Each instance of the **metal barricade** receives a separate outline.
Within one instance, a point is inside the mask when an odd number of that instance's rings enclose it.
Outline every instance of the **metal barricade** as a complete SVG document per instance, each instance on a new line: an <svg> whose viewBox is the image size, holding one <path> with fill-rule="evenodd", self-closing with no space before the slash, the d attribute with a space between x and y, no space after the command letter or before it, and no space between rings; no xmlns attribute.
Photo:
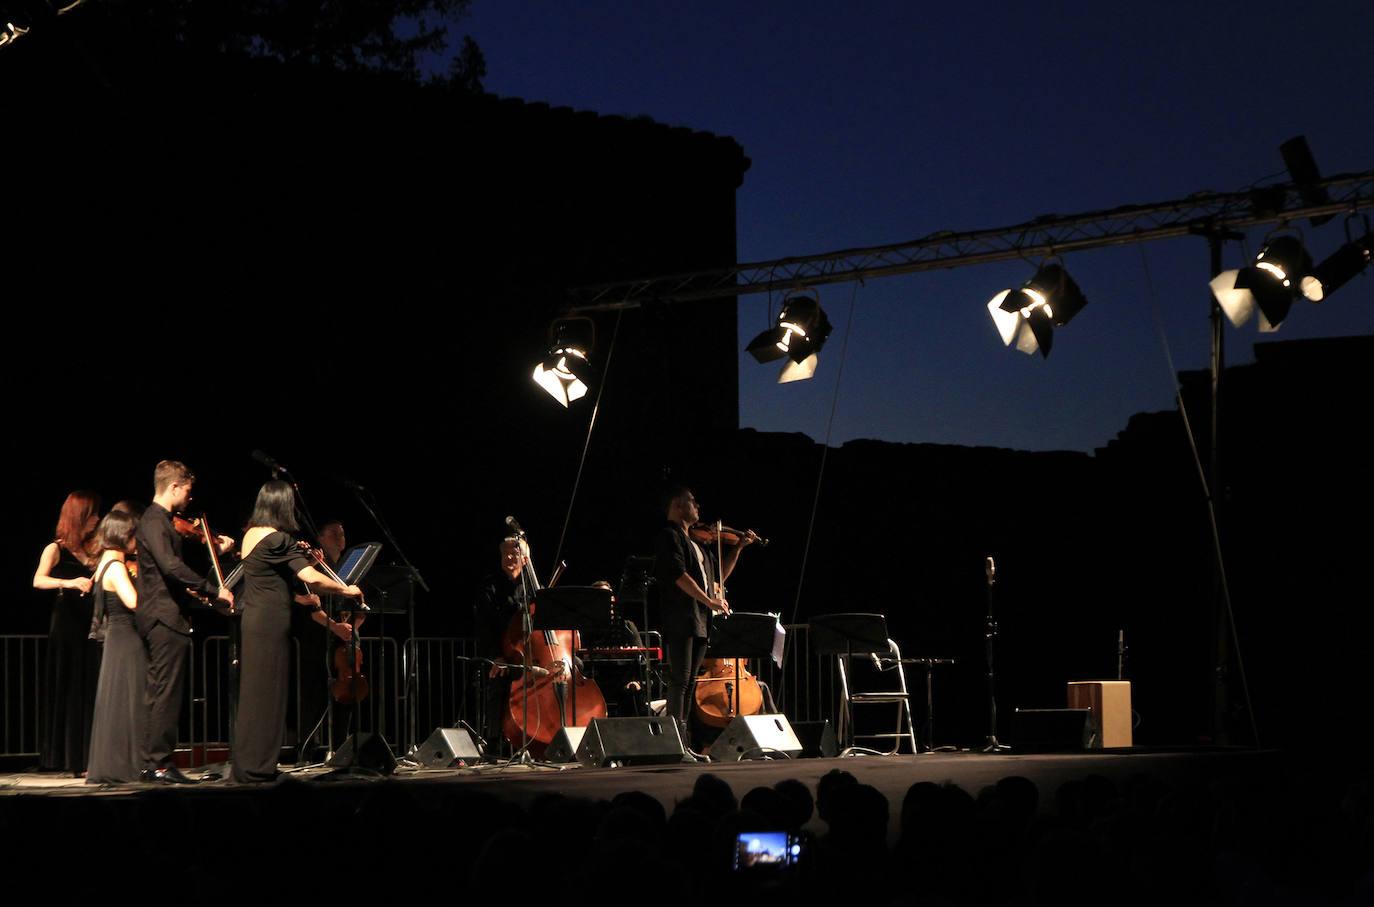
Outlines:
<svg viewBox="0 0 1374 907"><path fill-rule="evenodd" d="M0 635L0 691L3 695L3 723L0 727L0 756L38 756L38 744L42 686L43 657L47 642L46 635Z"/></svg>
<svg viewBox="0 0 1374 907"><path fill-rule="evenodd" d="M483 670L482 663L469 660L475 654L475 640L465 637L418 637L408 640L405 646L407 685L405 697L407 720L406 748L410 748L425 740L435 727L451 727L464 720L474 728L480 728L480 704L479 685Z"/></svg>

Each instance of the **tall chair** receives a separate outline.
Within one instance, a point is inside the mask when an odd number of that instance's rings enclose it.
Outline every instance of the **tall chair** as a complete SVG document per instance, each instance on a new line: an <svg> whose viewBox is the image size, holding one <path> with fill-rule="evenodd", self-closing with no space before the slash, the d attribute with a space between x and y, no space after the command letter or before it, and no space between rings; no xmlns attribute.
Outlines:
<svg viewBox="0 0 1374 907"><path fill-rule="evenodd" d="M898 645L888 637L885 617L880 614L850 613L825 615L810 618L809 627L812 652L836 657L841 689L837 733L845 748L840 755L897 755L905 739L914 755L918 751L903 663ZM854 721L854 707L860 705L886 706L895 710L893 731L859 732ZM852 661L856 656L872 660L877 670L872 679L895 677L895 682L884 689L855 690L851 686ZM856 745L856 739L890 741L891 747L885 750Z"/></svg>

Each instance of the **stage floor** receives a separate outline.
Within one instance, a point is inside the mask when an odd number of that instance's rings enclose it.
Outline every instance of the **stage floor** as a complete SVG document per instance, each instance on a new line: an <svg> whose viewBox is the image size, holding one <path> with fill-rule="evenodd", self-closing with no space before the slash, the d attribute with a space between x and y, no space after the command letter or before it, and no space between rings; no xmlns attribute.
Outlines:
<svg viewBox="0 0 1374 907"><path fill-rule="evenodd" d="M860 756L847 758L749 761L736 763L654 765L596 769L572 765L559 768L486 765L446 770L419 770L403 765L389 778L321 780L331 772L323 768L290 769L285 777L330 790L332 796L359 798L378 784L404 785L419 797L438 792L478 792L521 805L549 792L593 800L609 799L622 791L639 790L656 797L670 813L676 803L690 795L697 778L710 772L725 780L739 798L756 786L770 786L785 778L796 778L815 790L816 782L831 769L841 768L882 792L890 803L890 834L895 837L902 799L910 786L919 781L952 782L973 794L1004 777L1018 774L1037 783L1042 811L1053 810L1055 792L1064 782L1098 774L1119 783L1136 774L1151 774L1172 785L1182 786L1274 772L1287 758L1278 752L1220 748L1192 749L1138 749L1054 754L931 753L914 756ZM275 785L237 785L220 780L167 788L144 784L101 787L49 774L0 773L0 796L69 797L137 797L151 790L169 790L188 797L261 796ZM197 778L203 770L187 772Z"/></svg>

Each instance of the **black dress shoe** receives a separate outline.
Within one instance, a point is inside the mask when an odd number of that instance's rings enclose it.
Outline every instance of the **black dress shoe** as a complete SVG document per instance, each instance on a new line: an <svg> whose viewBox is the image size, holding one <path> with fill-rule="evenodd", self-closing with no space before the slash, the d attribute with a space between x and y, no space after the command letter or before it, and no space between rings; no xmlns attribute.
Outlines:
<svg viewBox="0 0 1374 907"><path fill-rule="evenodd" d="M161 784L170 785L176 783L173 779L167 778L163 769L145 769L140 772L140 780L144 783Z"/></svg>
<svg viewBox="0 0 1374 907"><path fill-rule="evenodd" d="M165 779L169 779L171 783L191 785L199 783L199 781L191 778L182 773L176 766L168 766L160 771Z"/></svg>

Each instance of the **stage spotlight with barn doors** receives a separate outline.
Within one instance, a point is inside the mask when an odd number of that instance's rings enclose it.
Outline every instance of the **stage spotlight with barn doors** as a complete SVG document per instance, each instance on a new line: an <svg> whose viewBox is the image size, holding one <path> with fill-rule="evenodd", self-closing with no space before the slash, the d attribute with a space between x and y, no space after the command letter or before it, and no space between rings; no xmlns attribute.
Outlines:
<svg viewBox="0 0 1374 907"><path fill-rule="evenodd" d="M1270 235L1250 266L1221 272L1210 283L1213 294L1221 308L1233 325L1240 327L1257 313L1259 330L1266 333L1276 331L1287 316L1294 301L1300 292L1314 301L1319 301L1322 294L1322 281L1307 281L1313 270L1311 258L1299 237L1291 234Z"/></svg>
<svg viewBox="0 0 1374 907"><path fill-rule="evenodd" d="M787 358L778 379L779 384L811 378L815 373L819 351L832 331L832 327L820 304L815 290L801 289L789 292L784 298L781 310L774 326L756 336L745 349L760 363L767 363Z"/></svg>
<svg viewBox="0 0 1374 907"><path fill-rule="evenodd" d="M1301 289L1304 296L1314 302L1321 302L1367 268L1374 257L1374 231L1367 216L1362 216L1364 235L1359 237L1351 237L1351 225L1356 219L1354 214L1345 221L1347 242L1313 269L1310 274L1302 278Z"/></svg>
<svg viewBox="0 0 1374 907"><path fill-rule="evenodd" d="M1087 298L1059 261L1048 260L1041 264L1033 276L1018 289L1005 289L990 300L987 307L1004 343L1028 354L1038 353L1047 358L1052 348L1054 328L1066 326L1087 304Z"/></svg>
<svg viewBox="0 0 1374 907"><path fill-rule="evenodd" d="M594 341L594 325L589 317L558 319L551 324L548 354L534 367L532 379L564 407L586 395L594 379L594 371L589 359Z"/></svg>

